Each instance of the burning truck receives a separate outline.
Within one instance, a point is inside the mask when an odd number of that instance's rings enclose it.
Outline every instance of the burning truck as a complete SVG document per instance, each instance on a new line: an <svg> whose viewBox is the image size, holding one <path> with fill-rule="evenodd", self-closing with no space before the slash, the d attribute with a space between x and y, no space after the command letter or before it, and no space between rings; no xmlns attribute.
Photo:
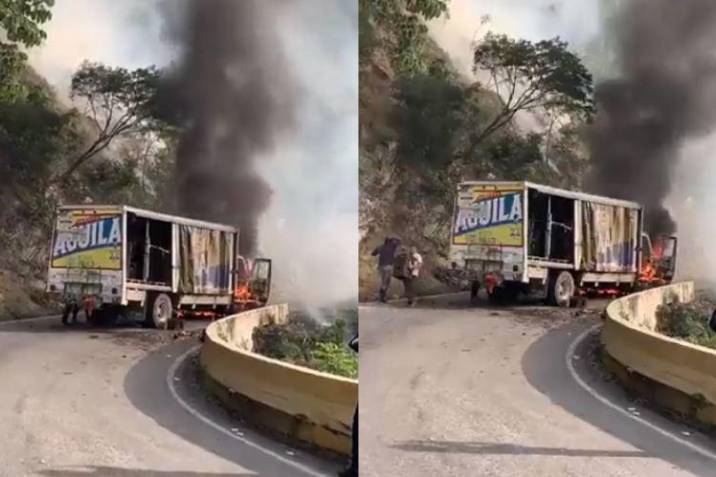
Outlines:
<svg viewBox="0 0 716 477"><path fill-rule="evenodd" d="M239 254L239 230L235 227L153 212L126 206L62 206L58 209L51 244L47 291L61 295L64 305L62 320L66 325L71 314L74 322L80 309L84 309L88 323L113 322L126 310L141 311L142 323L151 327L168 328L186 314L216 317L242 310L264 306L269 298L271 283L271 261L267 259L247 259Z"/></svg>
<svg viewBox="0 0 716 477"><path fill-rule="evenodd" d="M673 236L652 238L643 231L644 209L637 203L550 187L526 182L477 182L459 183L456 199L450 249L450 258L453 272L470 281L472 300L476 298L481 285L485 287L490 300L502 302L514 299L520 293L543 292L549 304L568 307L576 295L591 293L616 295L647 287L669 283L673 278L676 265L677 238Z"/></svg>

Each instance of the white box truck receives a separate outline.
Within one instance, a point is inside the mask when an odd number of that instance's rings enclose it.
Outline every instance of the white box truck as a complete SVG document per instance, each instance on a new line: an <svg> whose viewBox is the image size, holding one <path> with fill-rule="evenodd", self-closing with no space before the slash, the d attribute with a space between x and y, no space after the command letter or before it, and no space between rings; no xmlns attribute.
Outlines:
<svg viewBox="0 0 716 477"><path fill-rule="evenodd" d="M637 203L525 182L474 181L459 183L456 197L449 255L453 270L470 280L472 299L476 298L480 286L484 285L491 300L502 301L511 299L521 292L530 292L537 288L543 290L549 303L566 307L580 290L607 288L624 291L649 283L663 283L671 281L675 270L676 237L662 237L655 245L643 231L644 208Z"/></svg>
<svg viewBox="0 0 716 477"><path fill-rule="evenodd" d="M84 308L88 321L112 321L127 308L141 309L145 325L165 328L171 325L178 314L195 313L222 315L239 309L264 306L270 297L271 261L267 259L248 260L239 255L239 230L235 227L159 213L122 205L66 205L58 208L51 244L47 288L48 292L60 294L64 303L63 323L67 323L70 315L76 320L78 309Z"/></svg>

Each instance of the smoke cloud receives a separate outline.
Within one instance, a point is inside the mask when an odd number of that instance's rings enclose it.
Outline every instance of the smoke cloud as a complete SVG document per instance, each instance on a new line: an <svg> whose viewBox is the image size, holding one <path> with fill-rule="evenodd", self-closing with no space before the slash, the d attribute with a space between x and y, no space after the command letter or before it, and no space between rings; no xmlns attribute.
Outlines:
<svg viewBox="0 0 716 477"><path fill-rule="evenodd" d="M670 192L681 149L685 142L707 135L716 125L716 58L712 52L716 40L716 3L710 0L693 0L687 3L664 0L634 0L624 3L616 21L618 67L622 76L598 84L595 92L598 108L598 116L591 135L591 145L593 169L587 183L591 191L638 201L646 206L646 228L651 233L674 233L676 225L664 203Z"/></svg>
<svg viewBox="0 0 716 477"><path fill-rule="evenodd" d="M295 125L298 89L289 64L283 53L283 46L274 29L280 3L252 0L192 0L177 9L177 1L165 3L163 10L167 15L168 37L180 47L181 57L172 79L165 89L162 103L172 116L180 118L186 131L181 137L177 154L175 185L178 213L199 218L238 225L240 229L240 248L243 254L255 255L258 243L258 220L269 205L272 192L270 186L257 172L256 165L261 158L272 151L283 134L291 131Z"/></svg>

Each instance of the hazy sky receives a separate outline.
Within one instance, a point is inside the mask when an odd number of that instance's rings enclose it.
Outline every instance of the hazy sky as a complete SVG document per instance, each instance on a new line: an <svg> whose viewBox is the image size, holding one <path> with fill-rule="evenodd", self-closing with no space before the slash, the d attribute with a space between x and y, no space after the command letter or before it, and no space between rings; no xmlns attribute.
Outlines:
<svg viewBox="0 0 716 477"><path fill-rule="evenodd" d="M448 51L459 70L469 75L472 65L472 54L471 43L483 36L488 30L534 41L559 36L579 49L598 35L600 29L598 12L599 0L450 0L450 17L433 20L430 24L431 33L441 46ZM488 14L490 18L488 23L481 26L481 19Z"/></svg>
<svg viewBox="0 0 716 477"><path fill-rule="evenodd" d="M262 172L276 191L272 205L262 221L260 236L262 252L275 259L274 270L281 290L287 299L300 299L315 305L357 297L358 229L358 124L357 1L313 0L296 0L285 4L292 12L277 25L289 57L303 87L298 133L292 142L281 144L270 160L262 162ZM84 59L132 68L153 64L166 65L176 58L176 52L162 39L163 23L157 9L158 0L57 0L53 10L53 18L46 27L48 38L42 46L30 52L31 63L56 89L60 95L66 96L71 74Z"/></svg>

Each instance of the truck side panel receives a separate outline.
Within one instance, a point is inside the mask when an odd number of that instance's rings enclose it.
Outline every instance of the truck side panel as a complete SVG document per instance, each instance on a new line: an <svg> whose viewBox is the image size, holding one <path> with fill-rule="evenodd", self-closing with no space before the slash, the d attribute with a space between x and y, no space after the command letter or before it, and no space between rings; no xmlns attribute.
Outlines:
<svg viewBox="0 0 716 477"><path fill-rule="evenodd" d="M640 232L640 214L638 209L600 204L582 200L580 206L582 216L581 227L582 240L581 245L581 270L591 272L632 273L638 271L638 259L637 248L639 244Z"/></svg>
<svg viewBox="0 0 716 477"><path fill-rule="evenodd" d="M229 232L207 229L180 224L178 226L179 269L178 292L184 294L228 294L231 290L231 278L234 244L234 234Z"/></svg>

